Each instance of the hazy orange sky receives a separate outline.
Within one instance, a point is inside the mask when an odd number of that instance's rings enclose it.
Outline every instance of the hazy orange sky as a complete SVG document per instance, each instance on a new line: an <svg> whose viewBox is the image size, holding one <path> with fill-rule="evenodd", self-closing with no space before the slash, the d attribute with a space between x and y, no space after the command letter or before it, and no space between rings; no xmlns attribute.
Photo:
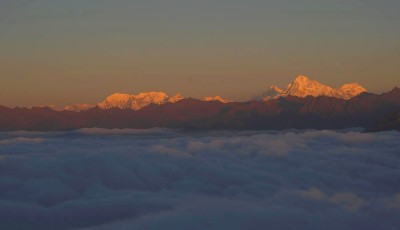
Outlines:
<svg viewBox="0 0 400 230"><path fill-rule="evenodd" d="M348 82L358 82L370 91L377 92L387 91L400 83L400 1L396 0L251 0L204 0L200 1L188 0L63 0L0 0L0 104L8 106L61 105L80 103L96 104L110 94L117 92L134 94L145 91L164 91L170 95L180 92L185 96L202 97L217 94L232 100L245 100L268 89L271 84L283 87L298 75L302 74L326 84L336 87Z"/></svg>

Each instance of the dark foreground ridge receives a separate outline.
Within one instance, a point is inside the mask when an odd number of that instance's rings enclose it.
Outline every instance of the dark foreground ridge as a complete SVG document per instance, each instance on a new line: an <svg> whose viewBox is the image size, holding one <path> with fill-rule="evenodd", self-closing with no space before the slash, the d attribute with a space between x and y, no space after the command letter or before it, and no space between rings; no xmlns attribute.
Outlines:
<svg viewBox="0 0 400 230"><path fill-rule="evenodd" d="M258 101L223 103L216 101L202 101L189 98L173 103L158 105L153 104L136 111L129 109L114 109L104 110L97 107L86 111L77 112L69 111L55 111L49 108L8 108L0 105L0 131L24 130L35 131L61 131L95 127L102 128L129 128L140 129L156 127L201 130L224 129L232 130L295 129L335 129L355 127L363 127L373 131L379 131L381 126L385 130L396 129L388 125L377 126L377 123L390 114L400 111L400 88L395 88L391 91L380 95L365 93L348 100L325 96L315 97L310 96L303 98L292 96L266 101Z"/></svg>

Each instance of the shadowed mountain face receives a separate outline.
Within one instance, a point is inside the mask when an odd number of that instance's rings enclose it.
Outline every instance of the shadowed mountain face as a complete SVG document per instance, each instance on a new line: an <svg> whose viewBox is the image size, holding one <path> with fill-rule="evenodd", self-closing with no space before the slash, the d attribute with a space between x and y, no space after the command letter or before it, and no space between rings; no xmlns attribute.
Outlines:
<svg viewBox="0 0 400 230"><path fill-rule="evenodd" d="M371 127L366 130L368 132L373 132L386 131L395 130L400 131L400 111L389 114L387 117L386 117L381 120L375 125Z"/></svg>
<svg viewBox="0 0 400 230"><path fill-rule="evenodd" d="M315 97L309 96L304 98L292 96L283 97L267 101L258 101L223 103L219 101L202 101L189 98L180 100L174 103L156 104L151 104L139 110L117 108L105 110L98 107L79 112L67 111L57 111L47 108L14 108L0 107L0 131L19 130L52 131L57 130L69 130L94 127L107 128L142 128L161 127L204 130L205 129L228 129L247 130L303 128L316 129L333 129L355 127L369 127L388 114L400 110L400 89L396 88L389 92L379 95L364 93L349 100L325 96Z"/></svg>

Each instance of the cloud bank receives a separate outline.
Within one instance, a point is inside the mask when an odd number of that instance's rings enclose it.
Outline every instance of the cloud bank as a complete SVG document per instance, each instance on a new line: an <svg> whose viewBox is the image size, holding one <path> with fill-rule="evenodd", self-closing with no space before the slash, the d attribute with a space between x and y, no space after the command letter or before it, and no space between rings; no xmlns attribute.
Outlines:
<svg viewBox="0 0 400 230"><path fill-rule="evenodd" d="M0 133L0 229L7 229L327 229L397 229L400 224L400 134L393 132L366 134L348 131L224 132L196 133L185 133L164 129L138 130L119 130L85 129L80 131L47 133L31 132L14 132Z"/></svg>

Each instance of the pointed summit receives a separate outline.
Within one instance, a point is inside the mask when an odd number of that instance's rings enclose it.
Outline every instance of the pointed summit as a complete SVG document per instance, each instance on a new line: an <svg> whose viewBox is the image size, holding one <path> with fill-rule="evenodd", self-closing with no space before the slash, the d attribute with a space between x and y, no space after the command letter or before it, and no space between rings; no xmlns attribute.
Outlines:
<svg viewBox="0 0 400 230"><path fill-rule="evenodd" d="M353 97L362 93L367 92L367 90L363 87L357 83L352 83L350 84L346 84L342 86L338 89L342 94L345 99L349 99Z"/></svg>
<svg viewBox="0 0 400 230"><path fill-rule="evenodd" d="M291 95L300 97L313 96L315 97L323 95L328 96L334 97L338 97L340 96L338 92L334 89L328 86L322 84L314 80L310 80L308 77L304 76L298 76L290 86L285 93L288 95Z"/></svg>
<svg viewBox="0 0 400 230"><path fill-rule="evenodd" d="M299 83L302 82L307 82L311 80L306 76L302 75L300 75L296 77L294 81L295 82Z"/></svg>

